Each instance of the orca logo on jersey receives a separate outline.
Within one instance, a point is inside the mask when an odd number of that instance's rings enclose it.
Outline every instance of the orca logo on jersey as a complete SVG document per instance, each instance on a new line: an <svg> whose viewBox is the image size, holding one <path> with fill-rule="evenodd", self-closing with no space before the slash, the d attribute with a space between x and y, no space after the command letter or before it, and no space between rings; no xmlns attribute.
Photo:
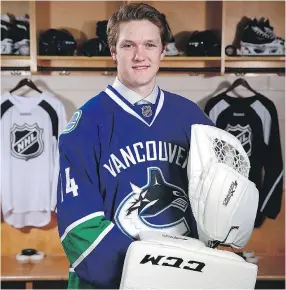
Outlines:
<svg viewBox="0 0 286 290"><path fill-rule="evenodd" d="M13 156L20 159L28 160L34 158L38 156L42 153L44 149L43 134L43 129L39 128L38 124L29 125L25 123L24 125L20 126L14 124L11 130L11 151Z"/></svg>
<svg viewBox="0 0 286 290"><path fill-rule="evenodd" d="M162 230L170 234L185 235L190 232L190 228L185 218L187 209L190 209L188 197L184 191L184 190L172 184L166 182L160 169L156 167L152 167L147 169L148 180L146 185L141 188L131 183L130 183L132 190L119 205L115 214L115 220L120 229L131 238L137 238L140 231L153 229ZM190 213L186 215L192 215Z"/></svg>
<svg viewBox="0 0 286 290"><path fill-rule="evenodd" d="M237 126L232 126L229 124L228 124L225 130L235 136L241 143L244 149L248 156L252 155L251 154L252 148L252 131L249 125L243 126L242 126L239 124L235 125Z"/></svg>
<svg viewBox="0 0 286 290"><path fill-rule="evenodd" d="M77 110L73 115L72 117L65 128L62 132L62 133L67 134L65 133L69 133L75 129L81 117L82 113L82 111L81 110Z"/></svg>

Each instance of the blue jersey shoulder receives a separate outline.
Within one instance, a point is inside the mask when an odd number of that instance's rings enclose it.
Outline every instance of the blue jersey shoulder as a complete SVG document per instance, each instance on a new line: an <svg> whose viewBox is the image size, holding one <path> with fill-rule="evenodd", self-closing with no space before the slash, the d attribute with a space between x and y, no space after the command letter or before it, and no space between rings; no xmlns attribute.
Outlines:
<svg viewBox="0 0 286 290"><path fill-rule="evenodd" d="M183 118L184 122L187 124L193 123L197 123L209 125L213 125L212 121L209 118L199 106L194 102L180 95L166 91L164 91L165 96L165 100L171 109L172 107L172 113L179 117Z"/></svg>
<svg viewBox="0 0 286 290"><path fill-rule="evenodd" d="M76 111L74 113L67 125L60 136L59 141L59 147L65 146L66 143L69 146L79 146L84 144L87 139L94 141L95 133L104 115L105 100L106 96L104 92L100 92L99 94L89 100L81 107Z"/></svg>
<svg viewBox="0 0 286 290"><path fill-rule="evenodd" d="M74 113L70 120L65 128L62 133L63 135L67 134L76 135L89 130L90 128L98 123L100 119L100 114L102 114L103 98L105 97L103 92L100 92L99 94L89 100L82 106L76 111Z"/></svg>
<svg viewBox="0 0 286 290"><path fill-rule="evenodd" d="M190 110L196 110L198 109L198 105L191 100L184 97L180 95L166 91L163 90L165 97L166 102L171 104L174 109L180 110L180 113L186 111L190 112Z"/></svg>

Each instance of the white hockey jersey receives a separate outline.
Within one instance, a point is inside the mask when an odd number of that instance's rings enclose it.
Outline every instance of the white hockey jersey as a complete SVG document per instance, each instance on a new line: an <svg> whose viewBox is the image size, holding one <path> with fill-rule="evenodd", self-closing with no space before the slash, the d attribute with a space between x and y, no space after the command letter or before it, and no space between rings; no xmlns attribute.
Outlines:
<svg viewBox="0 0 286 290"><path fill-rule="evenodd" d="M56 162L58 137L66 124L66 115L64 105L55 97L44 92L40 96L34 97L11 95L8 91L1 96L1 199L3 218L9 224L17 228L21 228L25 226L32 226L41 227L50 223L51 211L55 209L56 201L56 190L53 186L53 178Z"/></svg>

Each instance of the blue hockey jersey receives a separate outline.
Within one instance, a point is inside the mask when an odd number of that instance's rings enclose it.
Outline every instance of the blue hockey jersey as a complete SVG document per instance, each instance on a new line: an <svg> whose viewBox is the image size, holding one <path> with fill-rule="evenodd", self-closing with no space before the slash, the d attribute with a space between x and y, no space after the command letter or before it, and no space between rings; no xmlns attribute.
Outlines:
<svg viewBox="0 0 286 290"><path fill-rule="evenodd" d="M198 234L188 198L187 163L192 124L201 124L214 125L196 104L180 96L159 89L155 104L132 105L110 85L106 89L90 100L75 113L60 137L59 145L60 159L60 167L57 208L59 233L63 247L71 264L69 276L69 288L79 289L86 288L119 288L120 281L126 250L132 241L137 238L140 231L153 229L162 230L171 234L186 235L197 238Z"/></svg>

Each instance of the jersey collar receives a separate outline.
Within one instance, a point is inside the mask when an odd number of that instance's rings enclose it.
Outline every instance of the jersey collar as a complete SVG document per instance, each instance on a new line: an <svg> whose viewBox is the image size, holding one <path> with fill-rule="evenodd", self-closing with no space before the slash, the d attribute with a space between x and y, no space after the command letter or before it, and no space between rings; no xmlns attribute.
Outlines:
<svg viewBox="0 0 286 290"><path fill-rule="evenodd" d="M130 103L133 105L139 101L141 100L145 100L151 102L149 103L155 104L156 102L156 97L157 99L159 89L157 85L156 84L152 91L148 96L144 98L137 93L130 89L126 86L116 77L116 78L112 86L114 89Z"/></svg>
<svg viewBox="0 0 286 290"><path fill-rule="evenodd" d="M156 98L155 107L155 115L154 113L152 119L149 123L144 120L134 109L134 105L130 104L131 103L125 99L115 88L109 85L108 86L105 91L106 94L115 102L125 111L131 115L138 119L149 127L151 127L154 122L156 119L163 106L164 100L164 92L160 89L158 87L158 94Z"/></svg>

